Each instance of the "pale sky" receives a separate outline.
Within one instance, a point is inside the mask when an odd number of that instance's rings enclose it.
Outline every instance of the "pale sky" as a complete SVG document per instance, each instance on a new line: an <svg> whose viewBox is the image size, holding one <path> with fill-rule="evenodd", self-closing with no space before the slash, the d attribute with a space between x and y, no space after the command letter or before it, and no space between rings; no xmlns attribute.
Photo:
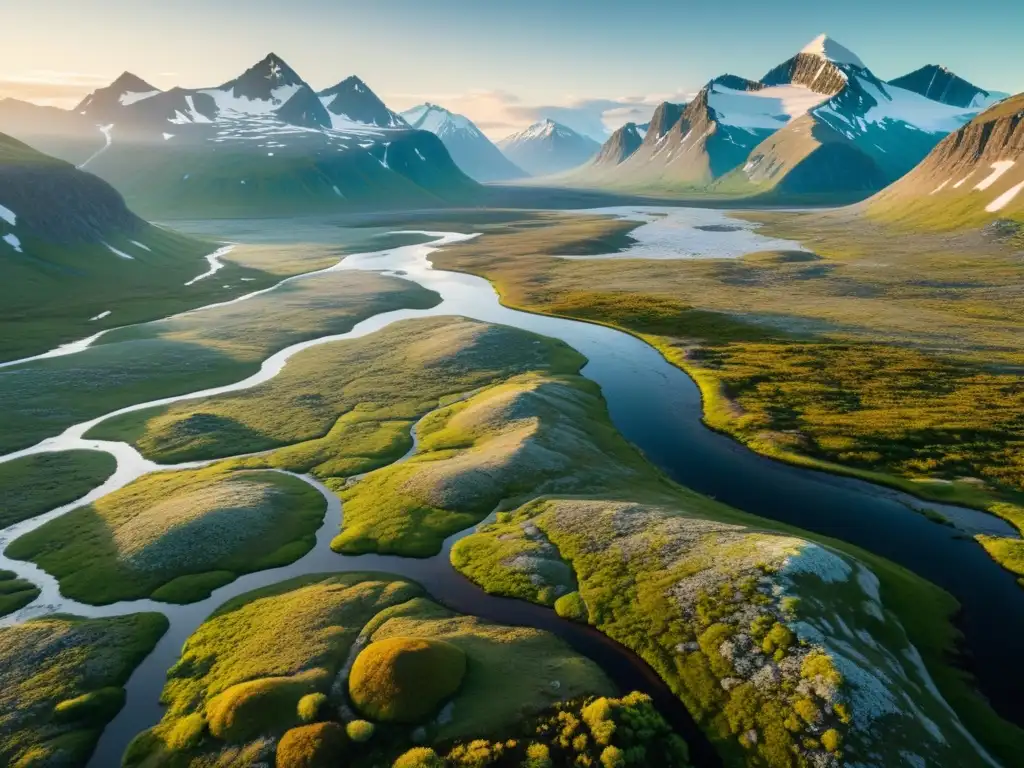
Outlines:
<svg viewBox="0 0 1024 768"><path fill-rule="evenodd" d="M900 0L863 0L857 3L810 3L805 0L688 0L518 0L512 3L495 0L246 0L2 0L3 43L0 47L0 97L10 96L67 107L127 69L161 88L213 86L230 79L273 50L317 90L356 73L393 108L401 110L427 99L467 115L495 139L550 116L595 136L630 119L645 119L659 101L685 98L712 77L727 72L757 79L823 31L857 53L880 78L890 79L928 63L943 64L984 89L1024 92L1024 49L1018 38L1024 26L1024 3L1007 0Z"/></svg>

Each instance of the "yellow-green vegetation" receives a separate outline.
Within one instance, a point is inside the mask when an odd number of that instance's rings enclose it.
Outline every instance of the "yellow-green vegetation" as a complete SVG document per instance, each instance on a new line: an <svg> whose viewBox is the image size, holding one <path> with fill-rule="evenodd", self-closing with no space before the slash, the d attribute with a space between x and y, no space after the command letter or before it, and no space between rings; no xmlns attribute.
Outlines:
<svg viewBox="0 0 1024 768"><path fill-rule="evenodd" d="M539 768L646 768L653 765L662 768L685 768L689 765L687 745L671 728L656 710L648 696L634 691L622 698L602 697L578 699L558 703L540 715L525 721L518 737L501 740L476 739L457 742L445 750L418 746L402 754L393 764L392 768Z"/></svg>
<svg viewBox="0 0 1024 768"><path fill-rule="evenodd" d="M814 543L779 525L764 531L762 521L680 489L646 496L646 501L563 499L536 500L455 545L452 563L491 592L545 602L531 559L518 555L517 547L529 548L537 536L523 536L524 527L539 531L572 569L593 625L645 658L681 699L730 764L758 766L811 766L876 759L882 765L897 764L915 754L928 764L984 765L977 746L935 685L966 697L964 682L944 666L943 655L953 632L947 623L952 601L935 587L883 560L834 542ZM1022 734L989 715L984 727L1013 744ZM941 672L934 682L921 653ZM968 722L981 724L975 712Z"/></svg>
<svg viewBox="0 0 1024 768"><path fill-rule="evenodd" d="M394 639L420 638L448 643L463 653L466 660L465 674L457 690L434 719L421 723L430 742L439 743L455 739L512 735L524 715L541 711L558 701L613 692L610 682L593 662L575 653L559 640L546 632L529 628L503 626L470 616L459 616L422 597L383 611L369 623L362 636L373 644Z"/></svg>
<svg viewBox="0 0 1024 768"><path fill-rule="evenodd" d="M585 602L579 592L575 591L564 595L555 600L553 607L559 616L583 623L588 623L589 617L589 612Z"/></svg>
<svg viewBox="0 0 1024 768"><path fill-rule="evenodd" d="M324 722L291 729L283 735L276 749L275 764L278 768L336 768L340 765L348 744L345 728L335 722Z"/></svg>
<svg viewBox="0 0 1024 768"><path fill-rule="evenodd" d="M303 577L242 596L225 604L186 641L180 661L170 670L162 699L168 710L159 725L135 738L125 755L125 766L252 766L256 764L321 765L321 759L367 768L389 764L413 744L412 725L387 722L395 712L410 716L422 703L416 696L441 695L444 707L423 707L416 726L421 742L434 744L464 737L492 736L517 731L524 719L564 699L610 693L610 685L599 669L546 632L502 626L453 613L423 598L419 586L384 574L352 573ZM415 691L393 689L382 721L358 720L352 710L360 703L348 697L350 675L372 685L352 685L363 694L389 694L382 684L417 685ZM442 678L461 677L461 684L428 690L433 669L422 670L416 647L427 648L427 660L446 666ZM450 665L455 658L464 666L462 676ZM360 658L386 661L383 668ZM407 703L395 708L398 697Z"/></svg>
<svg viewBox="0 0 1024 768"><path fill-rule="evenodd" d="M31 602L40 594L40 590L32 582L19 578L16 573L5 570L0 570L0 617L18 610Z"/></svg>
<svg viewBox="0 0 1024 768"><path fill-rule="evenodd" d="M350 740L357 743L363 743L368 742L373 737L375 730L374 724L368 721L359 719L351 721L346 724L346 732Z"/></svg>
<svg viewBox="0 0 1024 768"><path fill-rule="evenodd" d="M418 426L419 448L409 461L373 472L341 492L344 501L343 532L332 541L333 549L350 554L374 551L420 556L437 553L445 537L481 520L499 504L510 504L545 493L593 493L629 484L643 462L621 439L608 422L598 387L579 376L524 374L431 413ZM571 582L551 587L571 588Z"/></svg>
<svg viewBox="0 0 1024 768"><path fill-rule="evenodd" d="M845 211L834 213L743 213L761 224L765 234L803 243L813 253L765 252L730 260L564 260L552 255L572 253L574 242L591 251L595 242L615 245L628 223L595 217L524 214L520 222L483 227L483 236L446 248L431 258L439 267L478 274L494 283L506 305L613 325L642 336L697 379L704 396L706 419L711 425L774 457L861 476L926 497L986 509L1022 527L1024 497L1021 371L1024 361L1024 297L1020 292L1020 264L1014 244L980 233L894 235L891 228ZM1020 572L1021 541L998 539L984 543L1003 564Z"/></svg>
<svg viewBox="0 0 1024 768"><path fill-rule="evenodd" d="M404 602L422 593L413 583L378 576L356 573L305 577L244 595L225 604L186 641L179 662L170 670L162 698L168 709L160 724L136 738L125 755L126 765L186 767L231 745L256 762L274 754L270 738L302 724L297 703L310 693L328 693L354 642L367 622L384 608ZM178 737L182 729L194 736L184 741Z"/></svg>
<svg viewBox="0 0 1024 768"><path fill-rule="evenodd" d="M233 580L240 574L291 563L312 548L327 505L322 495L302 480L277 472L232 471L216 465L204 469L151 473L88 506L78 508L15 540L7 549L8 556L37 563L59 580L63 595L95 605L145 597L172 602L191 602L206 597L211 590Z"/></svg>
<svg viewBox="0 0 1024 768"><path fill-rule="evenodd" d="M443 641L412 637L392 637L369 644L357 656L349 676L349 695L356 708L365 716L372 720L386 722L416 723L435 713L443 702L457 691L466 673L466 655L456 646Z"/></svg>
<svg viewBox="0 0 1024 768"><path fill-rule="evenodd" d="M58 765L76 768L85 765L105 725L117 714L124 702L123 686L134 668L145 658L168 627L166 618L158 614L137 614L115 618L91 619L56 615L0 629L0 764L17 768Z"/></svg>
<svg viewBox="0 0 1024 768"><path fill-rule="evenodd" d="M250 390L134 413L108 420L90 432L90 436L128 440L148 457L165 462L236 455L240 453L280 448L274 453L241 461L240 465L275 467L311 473L323 478L345 477L389 463L403 454L410 445L409 430L413 422L448 396L464 393L524 371L576 371L583 358L557 342L520 331L459 318L432 318L397 323L366 337L323 345L296 355L276 378Z"/></svg>
<svg viewBox="0 0 1024 768"><path fill-rule="evenodd" d="M107 453L96 451L76 450L74 451L35 454L0 464L0 528L28 519L80 498L103 483L116 470L116 460Z"/></svg>
<svg viewBox="0 0 1024 768"><path fill-rule="evenodd" d="M405 308L415 309L433 307L440 298L433 292L398 278L359 272L339 272L296 279L270 292L241 302L190 313L108 333L87 350L70 356L45 359L0 371L0 420L6 427L0 434L0 452L26 447L69 427L126 406L230 383L255 373L266 358L289 345L330 334L346 332L361 320L381 312ZM324 249L302 249L314 264L324 257Z"/></svg>

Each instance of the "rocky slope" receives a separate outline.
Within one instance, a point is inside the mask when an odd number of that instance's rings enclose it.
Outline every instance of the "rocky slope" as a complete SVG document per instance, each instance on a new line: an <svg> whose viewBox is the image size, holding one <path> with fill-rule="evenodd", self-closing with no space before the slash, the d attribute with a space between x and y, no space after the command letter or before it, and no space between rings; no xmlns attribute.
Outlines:
<svg viewBox="0 0 1024 768"><path fill-rule="evenodd" d="M585 163L602 148L597 142L551 119L545 119L530 126L526 129L500 141L497 146L510 161L531 175L542 176L557 174Z"/></svg>
<svg viewBox="0 0 1024 768"><path fill-rule="evenodd" d="M330 88L320 91L318 95L323 105L332 117L333 127L342 129L356 125L368 125L380 128L403 128L409 126L402 116L390 110L361 79L353 75Z"/></svg>
<svg viewBox="0 0 1024 768"><path fill-rule="evenodd" d="M954 106L979 108L986 107L1006 97L1008 94L987 91L961 78L945 67L937 65L927 65L912 72L889 81L890 85L912 91L935 101Z"/></svg>
<svg viewBox="0 0 1024 768"><path fill-rule="evenodd" d="M0 109L0 128L28 143L44 145L55 115L61 119L61 141L49 141L58 155L78 163L115 186L134 209L147 215L164 217L289 215L317 211L433 206L468 202L476 193L477 187L452 161L442 142L429 132L413 130L360 80L353 76L318 94L276 54L270 54L238 77L214 88L158 90L129 72L86 98L75 111L50 110L29 104L17 109Z"/></svg>
<svg viewBox="0 0 1024 768"><path fill-rule="evenodd" d="M992 106L969 123L947 137L910 173L867 202L867 210L874 216L924 227L942 229L984 224L999 219L1009 219L1024 224L1024 93Z"/></svg>
<svg viewBox="0 0 1024 768"><path fill-rule="evenodd" d="M863 197L905 174L948 134L978 111L932 100L913 91L881 82L857 55L823 34L755 82L728 74L711 80L684 109L668 103L661 105L641 146L621 163L592 164L568 176L567 183L670 192L688 190L732 196L771 196L777 198ZM607 153L614 158L619 148L609 144Z"/></svg>
<svg viewBox="0 0 1024 768"><path fill-rule="evenodd" d="M481 182L510 180L528 175L504 156L501 152L479 129L471 120L437 105L426 103L402 112L401 116L413 129L429 131L439 137L460 169L470 177Z"/></svg>

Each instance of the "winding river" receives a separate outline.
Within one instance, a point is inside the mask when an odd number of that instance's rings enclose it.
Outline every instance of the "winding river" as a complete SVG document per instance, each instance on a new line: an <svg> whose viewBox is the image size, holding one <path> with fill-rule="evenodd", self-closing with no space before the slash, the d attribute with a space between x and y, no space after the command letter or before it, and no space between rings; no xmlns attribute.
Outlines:
<svg viewBox="0 0 1024 768"><path fill-rule="evenodd" d="M351 331L293 345L266 359L258 373L234 384L123 408L118 413L252 387L275 376L295 353L319 344L367 335L401 319L453 314L513 326L562 340L589 358L582 374L600 384L616 427L676 481L743 510L848 541L899 563L949 590L964 605L960 620L970 667L982 690L1005 717L1024 722L1024 677L1007 673L1019 664L1019 638L1024 635L1024 590L974 542L955 529L930 522L907 506L907 496L863 482L785 465L760 456L702 425L700 394L693 382L643 341L607 327L515 311L501 306L493 287L481 278L433 269L427 259L435 248L473 236L432 232L435 242L349 256L333 270L364 270L398 274L440 294L443 302L429 310L401 310L379 314L356 325ZM450 537L440 555L421 560L389 556L341 556L328 549L342 518L338 498L309 476L301 476L325 495L329 507L314 550L290 566L245 575L201 602L179 607L145 600L90 607L61 597L55 579L33 565L0 555L0 566L36 583L43 592L35 602L0 623L11 624L53 610L90 616L110 616L146 610L158 610L170 618L171 628L127 682L128 704L106 729L90 765L101 768L119 764L125 746L136 733L156 723L163 713L158 701L167 670L176 660L184 641L216 606L237 595L302 574L359 570L385 571L419 581L435 599L459 611L506 623L527 625L552 631L600 664L621 688L647 690L691 745L696 765L716 765L718 760L679 702L645 663L595 630L559 619L550 609L488 595L453 571L446 556L453 542L469 531ZM83 439L84 434L107 415L73 427L32 447L0 458L0 462L39 452L83 448L105 451L118 458L118 470L108 481L81 500L0 531L0 546L62 514L105 495L148 472L171 468L147 461L127 444ZM1008 534L1001 521L978 511L950 508L959 526Z"/></svg>

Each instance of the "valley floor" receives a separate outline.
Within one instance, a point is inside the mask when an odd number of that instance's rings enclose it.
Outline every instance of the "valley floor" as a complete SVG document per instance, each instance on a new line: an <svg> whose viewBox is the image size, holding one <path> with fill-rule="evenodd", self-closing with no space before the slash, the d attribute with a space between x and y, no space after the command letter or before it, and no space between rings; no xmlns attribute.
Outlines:
<svg viewBox="0 0 1024 768"><path fill-rule="evenodd" d="M0 757L18 767L50 761L101 766L225 766L350 764L358 766L673 766L1008 765L1024 750L1024 732L998 717L951 660L957 646L956 601L936 585L864 548L739 510L678 485L652 463L664 431L697 453L724 440L692 431L652 393L675 396L685 379L644 343L609 328L504 309L484 281L443 269L481 274L514 306L621 327L646 339L695 376L731 421L717 425L771 454L734 424L765 440L793 439L809 460L865 461L864 469L907 474L919 440L903 437L904 452L870 459L832 456L826 427L867 443L880 437L822 417L848 391L843 414L903 391L916 393L911 412L964 422L959 439L928 433L939 477L960 462L985 483L969 501L1012 506L1019 470L991 447L1018 437L1012 412L1019 385L984 378L1012 377L1019 358L1001 308L1018 300L1004 280L1013 263L997 255L977 269L975 311L956 311L941 301L942 266L911 252L904 270L936 270L906 297L886 278L861 278L868 256L782 251L717 261L645 261L585 259L630 247L637 223L596 216L482 211L416 216L415 229L482 232L477 238L433 235L444 250L416 244L347 257L340 266L235 304L118 331L86 352L14 366L0 383L0 403L21 425L0 457L0 481L15 503L5 514L0 589L14 600L0 630ZM754 489L776 487L781 505L848 499L867 516L890 503L860 488L826 485L798 470L740 457L732 464ZM1004 602L1011 628L1023 594L972 543L945 541ZM338 229L297 222L282 254L319 250ZM644 400L632 419L655 424L642 443L619 421L631 394ZM903 381L898 390L864 375L896 361ZM1002 431L965 441L971 419L990 418ZM776 237L807 243L794 218L772 224ZM992 621L992 605L964 605L966 615ZM931 548L933 523L909 513ZM87 361L92 387L73 386ZM963 483L950 485L952 500L964 499ZM961 334L973 348L947 349ZM813 370L835 378L814 387ZM126 361L148 361L134 377ZM984 415L959 404L972 396Z"/></svg>

